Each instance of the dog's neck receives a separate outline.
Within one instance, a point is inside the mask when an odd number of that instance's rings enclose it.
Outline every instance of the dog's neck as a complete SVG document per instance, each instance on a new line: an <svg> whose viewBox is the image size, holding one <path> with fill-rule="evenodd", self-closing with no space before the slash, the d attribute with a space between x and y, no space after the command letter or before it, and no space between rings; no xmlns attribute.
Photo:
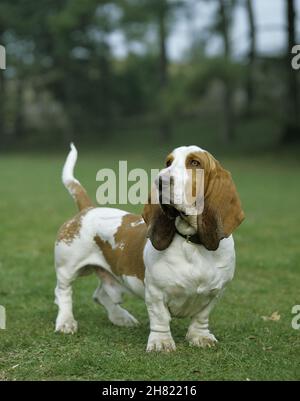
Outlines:
<svg viewBox="0 0 300 401"><path fill-rule="evenodd" d="M193 215L185 216L181 215L176 218L175 222L175 226L178 232L184 236L188 236L193 235L197 233L197 215Z"/></svg>

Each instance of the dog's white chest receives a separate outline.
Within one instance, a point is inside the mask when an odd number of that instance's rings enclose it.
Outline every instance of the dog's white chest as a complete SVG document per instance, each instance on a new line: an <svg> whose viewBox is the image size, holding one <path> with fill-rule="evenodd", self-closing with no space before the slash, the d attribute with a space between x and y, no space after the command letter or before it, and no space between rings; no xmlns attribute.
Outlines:
<svg viewBox="0 0 300 401"><path fill-rule="evenodd" d="M153 251L145 252L146 272L146 282L154 294L156 288L163 292L165 300L171 315L183 317L188 316L192 316L200 311L214 298L221 294L227 283L233 278L235 262L233 240L231 239L226 240L216 252L209 252L201 246L190 244L180 238L174 239L169 251L164 252L163 257L160 252Z"/></svg>

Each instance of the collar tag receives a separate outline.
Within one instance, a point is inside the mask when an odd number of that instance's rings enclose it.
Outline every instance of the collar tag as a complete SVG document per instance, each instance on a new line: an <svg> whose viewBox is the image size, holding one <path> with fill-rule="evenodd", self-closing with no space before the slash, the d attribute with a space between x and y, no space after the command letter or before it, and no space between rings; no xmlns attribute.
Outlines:
<svg viewBox="0 0 300 401"><path fill-rule="evenodd" d="M185 243L186 242L190 244L194 244L201 245L201 243L197 236L195 235L197 234L192 235L188 235L180 233L176 228L176 230L177 234L181 236L181 237L185 239Z"/></svg>
<svg viewBox="0 0 300 401"><path fill-rule="evenodd" d="M186 242L190 244L192 244L192 243L190 239L191 236L190 235L186 235Z"/></svg>

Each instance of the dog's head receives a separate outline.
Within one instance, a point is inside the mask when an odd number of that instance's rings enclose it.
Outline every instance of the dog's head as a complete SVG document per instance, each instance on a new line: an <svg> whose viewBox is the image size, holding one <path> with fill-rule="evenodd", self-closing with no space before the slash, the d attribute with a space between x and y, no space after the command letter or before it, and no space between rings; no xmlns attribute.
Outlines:
<svg viewBox="0 0 300 401"><path fill-rule="evenodd" d="M200 243L204 245L208 250L216 250L221 240L230 236L235 229L240 225L244 218L244 214L238 194L230 173L222 167L220 163L209 153L196 146L178 147L172 153L167 156L165 168L161 170L152 188L148 204L144 206L143 216L148 228L148 235L154 247L158 250L164 250L170 245L177 229L182 235L197 235Z"/></svg>

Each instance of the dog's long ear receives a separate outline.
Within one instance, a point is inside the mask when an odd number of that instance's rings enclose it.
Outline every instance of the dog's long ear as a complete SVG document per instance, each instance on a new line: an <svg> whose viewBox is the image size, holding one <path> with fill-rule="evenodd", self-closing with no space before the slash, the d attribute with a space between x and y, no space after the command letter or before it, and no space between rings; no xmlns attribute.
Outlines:
<svg viewBox="0 0 300 401"><path fill-rule="evenodd" d="M145 204L143 212L143 217L148 227L148 236L154 248L160 251L165 250L171 243L175 234L175 215L172 214L172 210L167 206L162 206L158 203L152 203L158 201L152 189L152 197L150 196L147 204Z"/></svg>
<svg viewBox="0 0 300 401"><path fill-rule="evenodd" d="M209 250L216 250L218 247L221 240L230 236L233 232L241 223L245 217L241 204L240 199L230 173L221 167L220 163L214 160L214 168L210 171L205 171L205 192L204 209L202 214L198 216L198 233L201 243Z"/></svg>

